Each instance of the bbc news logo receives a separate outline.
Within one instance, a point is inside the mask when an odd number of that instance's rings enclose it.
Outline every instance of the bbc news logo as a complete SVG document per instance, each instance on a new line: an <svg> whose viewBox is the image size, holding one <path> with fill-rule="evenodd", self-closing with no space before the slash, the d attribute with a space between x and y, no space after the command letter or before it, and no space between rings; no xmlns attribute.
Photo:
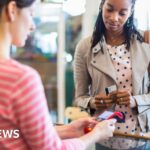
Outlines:
<svg viewBox="0 0 150 150"><path fill-rule="evenodd" d="M16 129L14 130L0 130L0 139L3 138L19 138L19 134L20 136L19 131L20 130Z"/></svg>

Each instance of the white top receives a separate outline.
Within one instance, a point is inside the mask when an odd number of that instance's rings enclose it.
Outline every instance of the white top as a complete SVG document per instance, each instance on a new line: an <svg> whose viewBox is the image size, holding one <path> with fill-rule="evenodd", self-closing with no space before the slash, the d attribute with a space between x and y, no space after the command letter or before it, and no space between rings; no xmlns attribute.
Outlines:
<svg viewBox="0 0 150 150"><path fill-rule="evenodd" d="M107 45L107 49L109 53L112 60L112 62L116 71L117 77L117 81L119 91L120 90L128 90L132 95L132 73L131 60L130 51L127 50L125 44L124 44L117 46L113 46ZM116 131L118 131L127 134L133 134L140 135L142 134L137 120L137 116L133 114L132 109L131 110L130 106L124 106L116 105L116 106L115 110L118 111L124 112L126 117L126 119L125 123L116 123ZM131 139L114 137L109 140L102 142L101 144L107 147L115 149L126 149L133 148L139 146L143 144L142 142L138 142L135 140Z"/></svg>

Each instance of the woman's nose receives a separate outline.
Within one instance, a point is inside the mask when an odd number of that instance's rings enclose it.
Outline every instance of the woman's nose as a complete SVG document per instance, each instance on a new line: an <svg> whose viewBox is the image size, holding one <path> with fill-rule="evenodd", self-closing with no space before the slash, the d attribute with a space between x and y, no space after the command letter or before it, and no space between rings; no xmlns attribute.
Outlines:
<svg viewBox="0 0 150 150"><path fill-rule="evenodd" d="M111 18L112 21L118 21L119 19L119 14L117 12L113 12L115 13L112 13Z"/></svg>

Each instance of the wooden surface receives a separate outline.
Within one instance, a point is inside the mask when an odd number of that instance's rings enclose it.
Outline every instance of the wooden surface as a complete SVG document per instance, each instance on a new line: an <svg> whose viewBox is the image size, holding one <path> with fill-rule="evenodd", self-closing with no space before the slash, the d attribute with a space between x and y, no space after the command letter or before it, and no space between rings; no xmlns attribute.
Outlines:
<svg viewBox="0 0 150 150"><path fill-rule="evenodd" d="M119 132L114 132L114 136L120 136L128 138L133 138L138 140L141 139L146 140L150 140L150 136L143 136L130 134L126 134Z"/></svg>

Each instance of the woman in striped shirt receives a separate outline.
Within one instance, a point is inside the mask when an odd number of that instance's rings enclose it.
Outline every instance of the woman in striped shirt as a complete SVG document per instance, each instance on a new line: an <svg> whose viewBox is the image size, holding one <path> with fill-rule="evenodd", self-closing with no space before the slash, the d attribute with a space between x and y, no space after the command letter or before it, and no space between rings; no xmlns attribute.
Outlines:
<svg viewBox="0 0 150 150"><path fill-rule="evenodd" d="M10 58L10 48L11 44L15 45L19 47L24 45L28 35L35 27L32 18L33 13L33 9L32 5L34 2L34 0L1 0L0 3L0 150L36 150L76 150L74 149L81 150L86 149L86 147L95 142L99 140L104 139L111 137L114 130L114 126L115 120L109 120L98 123L92 119L84 119L77 121L71 123L71 124L54 128L51 119L49 115L48 109L41 80L38 74L35 70L16 61ZM83 130L87 124L92 124L94 128L90 133L84 134Z"/></svg>

